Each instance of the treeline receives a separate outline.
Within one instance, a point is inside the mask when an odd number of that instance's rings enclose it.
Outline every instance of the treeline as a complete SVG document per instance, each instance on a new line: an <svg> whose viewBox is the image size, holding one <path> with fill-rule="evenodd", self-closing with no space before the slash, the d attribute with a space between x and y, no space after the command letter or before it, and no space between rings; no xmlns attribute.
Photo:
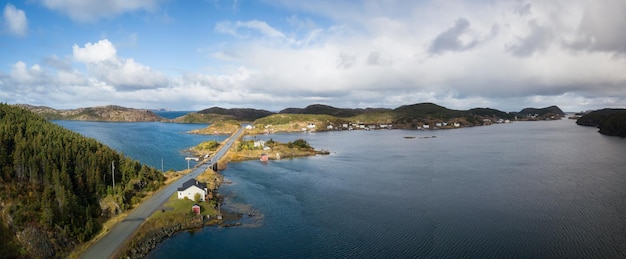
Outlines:
<svg viewBox="0 0 626 259"><path fill-rule="evenodd" d="M606 135L615 136L626 137L626 109L604 109L591 112L580 117L576 122L578 125L598 127L599 129L599 133Z"/></svg>
<svg viewBox="0 0 626 259"><path fill-rule="evenodd" d="M106 197L114 203L116 208L123 210L130 208L145 191L155 190L163 184L164 176L157 170L130 159L91 138L87 138L49 122L27 110L5 104L0 104L0 215L2 219L2 230L7 230L10 234L0 235L0 243L13 245L0 248L0 254L7 257L34 257L45 258L62 256L77 244L88 240L101 229L101 217L105 214L101 202ZM115 180L115 188L113 188L113 172ZM112 172L112 162L116 171Z"/></svg>

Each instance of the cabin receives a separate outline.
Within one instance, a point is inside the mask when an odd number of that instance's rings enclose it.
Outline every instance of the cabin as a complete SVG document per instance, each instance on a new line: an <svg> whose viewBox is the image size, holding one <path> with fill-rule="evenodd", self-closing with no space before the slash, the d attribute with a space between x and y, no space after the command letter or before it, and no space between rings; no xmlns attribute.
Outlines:
<svg viewBox="0 0 626 259"><path fill-rule="evenodd" d="M193 201L196 194L200 194L200 201L206 201L206 197L208 193L208 189L206 183L203 183L199 182L195 179L190 179L182 184L182 187L178 188L178 199L184 199L186 198Z"/></svg>
<svg viewBox="0 0 626 259"><path fill-rule="evenodd" d="M199 215L201 211L201 207L197 204L194 204L192 207L192 212L197 215Z"/></svg>

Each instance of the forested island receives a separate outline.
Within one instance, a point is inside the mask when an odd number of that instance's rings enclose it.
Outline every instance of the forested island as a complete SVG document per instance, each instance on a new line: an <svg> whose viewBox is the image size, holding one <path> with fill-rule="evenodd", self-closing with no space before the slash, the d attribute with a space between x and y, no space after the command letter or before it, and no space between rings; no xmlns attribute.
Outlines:
<svg viewBox="0 0 626 259"><path fill-rule="evenodd" d="M142 197L162 186L165 178L160 171L131 159L96 141L58 126L27 110L12 105L0 104L0 245L0 255L5 258L55 258L64 257L82 243L89 240L102 229L102 223L118 213L128 210L141 201Z"/></svg>
<svg viewBox="0 0 626 259"><path fill-rule="evenodd" d="M608 109L604 109L590 112L577 119L576 124L583 126L590 126L599 128L599 133L606 135L613 136L626 137L626 109Z"/></svg>

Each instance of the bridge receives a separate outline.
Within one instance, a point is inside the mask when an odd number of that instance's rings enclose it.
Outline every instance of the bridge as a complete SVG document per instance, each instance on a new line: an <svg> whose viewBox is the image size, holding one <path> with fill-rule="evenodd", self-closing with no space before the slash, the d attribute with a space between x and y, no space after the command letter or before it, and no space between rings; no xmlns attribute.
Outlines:
<svg viewBox="0 0 626 259"><path fill-rule="evenodd" d="M81 258L89 259L100 258L112 258L129 238L131 238L133 234L149 216L153 214L157 209L167 201L172 194L176 192L178 187L184 182L199 175L210 168L217 170L217 163L226 153L231 147L235 140L239 138L243 132L244 128L243 126L229 138L224 146L217 151L208 161L205 161L191 172L172 183L166 186L151 197L132 210L125 219L118 223L103 237L87 249L81 256Z"/></svg>

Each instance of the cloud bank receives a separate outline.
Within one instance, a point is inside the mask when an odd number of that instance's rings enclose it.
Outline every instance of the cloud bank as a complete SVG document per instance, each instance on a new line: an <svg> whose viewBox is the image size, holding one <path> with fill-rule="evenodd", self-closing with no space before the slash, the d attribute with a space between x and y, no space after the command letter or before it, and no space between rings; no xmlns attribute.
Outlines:
<svg viewBox="0 0 626 259"><path fill-rule="evenodd" d="M546 1L536 2L502 1L467 3L440 1L271 1L272 8L286 10L282 19L265 19L261 16L221 18L205 26L206 38L220 39L208 44L197 44L197 54L180 58L204 61L212 65L173 71L160 71L153 68L162 66L120 55L116 44L106 38L93 42L80 42L67 47L68 55L58 57L52 53L37 64L28 64L19 60L13 61L10 72L0 74L2 92L15 92L14 97L0 96L16 102L62 104L71 107L111 103L136 107L167 107L177 109L201 109L216 105L226 107L250 107L277 110L287 107L302 107L316 102L342 107L390 107L421 102L433 102L452 108L490 107L513 112L525 107L541 107L555 104L568 111L609 107L626 107L626 34L620 33L626 25L626 2L613 0L600 3L585 1ZM97 10L98 4L47 0L44 5L81 22L89 20L74 13L88 13L95 18L110 17L127 12L157 8L157 1L111 2ZM237 10L245 9L245 3L237 2ZM55 6L66 6L62 11Z"/></svg>

